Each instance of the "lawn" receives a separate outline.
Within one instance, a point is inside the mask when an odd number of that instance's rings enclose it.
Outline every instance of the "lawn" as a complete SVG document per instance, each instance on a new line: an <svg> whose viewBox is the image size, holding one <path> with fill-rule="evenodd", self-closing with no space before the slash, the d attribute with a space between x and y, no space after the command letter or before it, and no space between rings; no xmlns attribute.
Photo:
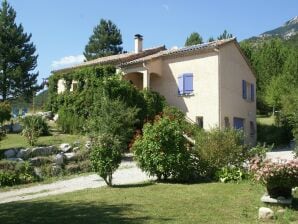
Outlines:
<svg viewBox="0 0 298 224"><path fill-rule="evenodd" d="M39 137L37 144L38 145L58 145L62 143L72 143L76 141L81 141L85 139L83 136L77 135L62 134L58 134L58 135L47 136L43 136ZM3 139L0 143L0 150L8 149L10 148L29 147L28 143L27 143L25 138L19 134L7 134L6 138Z"/></svg>
<svg viewBox="0 0 298 224"><path fill-rule="evenodd" d="M23 202L17 202L6 204L0 204L0 223L4 223L8 224L13 223L41 223L45 224L50 223L70 223L74 224L91 223L130 223L134 224L141 223L258 223L257 218L258 208L264 205L260 202L260 198L264 191L262 187L249 182L243 182L239 184L206 183L187 185L179 184L143 183L145 184L121 186L112 188L102 188L85 190L76 192ZM297 198L293 210L287 209L283 219L278 221L281 223L298 222ZM281 207L274 207L274 211Z"/></svg>
<svg viewBox="0 0 298 224"><path fill-rule="evenodd" d="M257 122L264 125L274 125L275 123L274 119L275 120L274 116L257 116Z"/></svg>

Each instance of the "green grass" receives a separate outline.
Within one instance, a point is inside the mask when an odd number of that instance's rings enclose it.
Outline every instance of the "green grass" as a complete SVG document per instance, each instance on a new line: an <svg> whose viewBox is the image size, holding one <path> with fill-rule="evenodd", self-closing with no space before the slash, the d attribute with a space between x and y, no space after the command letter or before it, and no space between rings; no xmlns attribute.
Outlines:
<svg viewBox="0 0 298 224"><path fill-rule="evenodd" d="M60 134L57 134L59 135L47 136L43 136L39 137L37 144L38 145L58 145L62 143L72 143L76 141L81 141L86 139L82 136L78 135ZM10 148L29 147L28 143L27 143L25 138L19 134L7 134L6 138L3 139L0 143L0 150L8 149Z"/></svg>
<svg viewBox="0 0 298 224"><path fill-rule="evenodd" d="M38 223L56 223L54 224L65 223L79 224L86 223L130 223L134 224L141 223L258 223L257 216L259 207L264 206L259 200L265 190L259 185L255 185L249 182L243 182L239 184L206 183L189 185L175 184L162 184L148 183L107 188L90 189L86 190L22 202L16 202L5 204L0 204L0 223L4 223L8 224L13 223L29 223L33 224ZM286 209L286 213L278 219L278 223L298 223L297 198L293 209ZM281 207L272 207L275 211Z"/></svg>
<svg viewBox="0 0 298 224"><path fill-rule="evenodd" d="M257 118L257 122L261 124L268 125L273 125L275 124L275 120L274 116L268 116L270 117L266 116L258 116Z"/></svg>

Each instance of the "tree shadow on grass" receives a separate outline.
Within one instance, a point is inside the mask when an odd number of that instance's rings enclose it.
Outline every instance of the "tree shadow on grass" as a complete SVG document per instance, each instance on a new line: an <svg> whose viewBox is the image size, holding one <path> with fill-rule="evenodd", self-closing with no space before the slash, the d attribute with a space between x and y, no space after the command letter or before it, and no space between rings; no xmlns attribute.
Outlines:
<svg viewBox="0 0 298 224"><path fill-rule="evenodd" d="M168 219L158 219L147 216L141 216L137 206L130 204L109 205L109 204L98 202L94 202L88 203L79 201L71 203L63 201L52 202L36 201L22 202L4 204L0 204L0 223L11 224L41 224L48 224L52 223L57 224L64 224L68 223L75 224L85 224L83 223L94 224L102 223L137 224L155 219L155 221L160 222L167 221Z"/></svg>
<svg viewBox="0 0 298 224"><path fill-rule="evenodd" d="M146 187L151 186L156 184L156 182L152 181L148 182L134 184L130 184L118 185L113 185L113 188L135 188Z"/></svg>

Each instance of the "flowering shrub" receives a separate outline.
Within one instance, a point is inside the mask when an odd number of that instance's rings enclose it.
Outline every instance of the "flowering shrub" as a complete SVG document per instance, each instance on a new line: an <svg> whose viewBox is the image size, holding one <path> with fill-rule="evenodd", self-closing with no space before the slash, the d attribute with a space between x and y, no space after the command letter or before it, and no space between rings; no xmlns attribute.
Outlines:
<svg viewBox="0 0 298 224"><path fill-rule="evenodd" d="M260 159L254 159L251 164L250 169L254 174L255 179L267 187L269 195L274 197L281 196L291 196L291 189L296 186L298 186L298 160L296 159L287 161L287 160L274 161L268 160L263 161Z"/></svg>

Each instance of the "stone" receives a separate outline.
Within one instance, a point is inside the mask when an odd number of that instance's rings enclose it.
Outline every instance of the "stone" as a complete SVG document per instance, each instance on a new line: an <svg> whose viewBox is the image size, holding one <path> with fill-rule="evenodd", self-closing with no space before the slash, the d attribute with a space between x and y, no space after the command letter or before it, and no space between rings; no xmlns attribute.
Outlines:
<svg viewBox="0 0 298 224"><path fill-rule="evenodd" d="M8 158L14 158L16 155L16 150L12 149L8 149L10 150L6 150L4 153L5 157Z"/></svg>
<svg viewBox="0 0 298 224"><path fill-rule="evenodd" d="M59 165L53 165L52 168L52 174L53 176L57 176L61 174L62 172L62 167Z"/></svg>
<svg viewBox="0 0 298 224"><path fill-rule="evenodd" d="M73 150L75 152L79 151L80 149L80 147L74 147Z"/></svg>
<svg viewBox="0 0 298 224"><path fill-rule="evenodd" d="M25 160L29 158L31 153L31 151L28 147L28 149L20 149L17 153L17 158L25 159Z"/></svg>
<svg viewBox="0 0 298 224"><path fill-rule="evenodd" d="M262 220L266 220L273 219L274 217L274 212L269 208L265 207L261 207L260 209L259 207L259 211L258 218Z"/></svg>
<svg viewBox="0 0 298 224"><path fill-rule="evenodd" d="M64 153L66 160L74 160L76 156L77 155L73 152L69 152L71 153Z"/></svg>
<svg viewBox="0 0 298 224"><path fill-rule="evenodd" d="M64 143L59 146L59 147L61 151L66 152L70 151L72 147L71 146L71 145L67 143Z"/></svg>
<svg viewBox="0 0 298 224"><path fill-rule="evenodd" d="M56 113L53 118L53 119L56 123L59 117L58 113L57 115Z"/></svg>
<svg viewBox="0 0 298 224"><path fill-rule="evenodd" d="M18 123L14 123L16 124L13 124L11 129L13 133L20 133L22 130L22 126Z"/></svg>
<svg viewBox="0 0 298 224"><path fill-rule="evenodd" d="M42 172L41 168L38 167L34 167L34 174L41 179L43 178Z"/></svg>
<svg viewBox="0 0 298 224"><path fill-rule="evenodd" d="M56 165L60 166L64 164L64 159L65 157L63 153L60 153L56 155L54 161Z"/></svg>
<svg viewBox="0 0 298 224"><path fill-rule="evenodd" d="M271 198L268 194L264 194L261 198L261 201L265 203L281 204L284 205L290 205L292 204L292 200L294 199L290 198L283 198L285 197Z"/></svg>
<svg viewBox="0 0 298 224"><path fill-rule="evenodd" d="M35 158L30 158L29 161L30 162L32 166L40 166L45 164L50 163L52 162L51 158L47 157L33 157Z"/></svg>
<svg viewBox="0 0 298 224"><path fill-rule="evenodd" d="M33 148L31 153L32 155L32 157L43 156L47 156L55 154L58 150L57 151L56 147L52 146L48 146L46 147L39 147Z"/></svg>
<svg viewBox="0 0 298 224"><path fill-rule="evenodd" d="M20 162L25 162L20 158L7 158L7 160L11 161Z"/></svg>
<svg viewBox="0 0 298 224"><path fill-rule="evenodd" d="M91 149L91 144L92 146L91 141L86 141L85 146L87 149Z"/></svg>
<svg viewBox="0 0 298 224"><path fill-rule="evenodd" d="M45 119L50 119L54 116L53 115L51 111L47 111L45 112L38 112L37 115L41 116Z"/></svg>

